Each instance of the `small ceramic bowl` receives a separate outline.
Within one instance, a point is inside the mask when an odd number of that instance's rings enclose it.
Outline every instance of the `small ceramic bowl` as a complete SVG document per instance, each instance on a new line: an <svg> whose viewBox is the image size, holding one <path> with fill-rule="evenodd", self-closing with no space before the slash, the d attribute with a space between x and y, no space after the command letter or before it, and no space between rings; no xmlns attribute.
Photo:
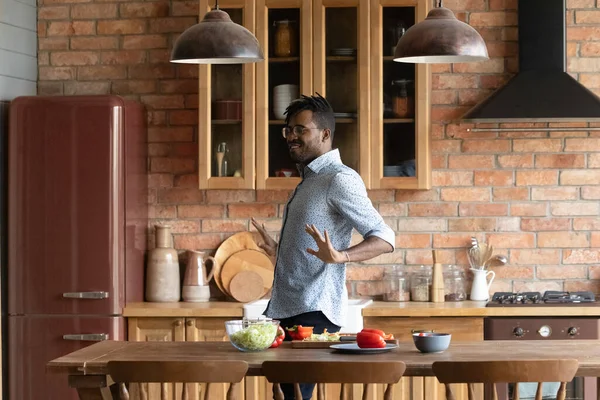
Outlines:
<svg viewBox="0 0 600 400"><path fill-rule="evenodd" d="M416 347L420 352L425 353L433 353L442 352L446 350L449 346L451 339L451 334L445 333L441 333L422 332L418 333L413 333L413 340Z"/></svg>

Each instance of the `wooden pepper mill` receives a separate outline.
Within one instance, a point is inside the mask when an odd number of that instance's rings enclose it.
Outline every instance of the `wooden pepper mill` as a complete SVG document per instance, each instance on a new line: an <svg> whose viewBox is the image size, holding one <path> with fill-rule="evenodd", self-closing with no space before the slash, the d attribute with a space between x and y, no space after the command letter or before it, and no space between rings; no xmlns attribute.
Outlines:
<svg viewBox="0 0 600 400"><path fill-rule="evenodd" d="M442 264L438 262L438 257L437 250L432 250L433 260L432 286L431 291L431 302L445 302L445 294L443 277Z"/></svg>

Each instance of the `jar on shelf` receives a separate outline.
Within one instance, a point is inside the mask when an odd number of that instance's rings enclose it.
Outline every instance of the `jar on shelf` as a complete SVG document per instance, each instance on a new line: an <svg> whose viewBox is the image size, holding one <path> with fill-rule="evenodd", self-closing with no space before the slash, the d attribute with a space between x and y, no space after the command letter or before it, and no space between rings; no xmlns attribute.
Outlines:
<svg viewBox="0 0 600 400"><path fill-rule="evenodd" d="M390 50L391 50L390 55L394 57L396 47L398 42L401 38L406 32L406 27L402 21L398 21L396 24L389 29L390 33L390 41L391 45Z"/></svg>
<svg viewBox="0 0 600 400"><path fill-rule="evenodd" d="M392 107L393 113L396 118L410 118L415 116L415 108L414 97L410 89L413 82L412 80L402 79L392 81Z"/></svg>
<svg viewBox="0 0 600 400"><path fill-rule="evenodd" d="M411 300L414 301L426 302L430 301L430 297L432 281L432 271L431 266L422 266L411 274L410 286L411 290Z"/></svg>
<svg viewBox="0 0 600 400"><path fill-rule="evenodd" d="M461 301L466 300L466 290L465 277L463 271L458 268L454 265L450 265L445 269L443 273L444 281L444 289L445 295L444 299L446 302Z"/></svg>
<svg viewBox="0 0 600 400"><path fill-rule="evenodd" d="M274 21L274 26L276 27L274 39L274 57L292 57L297 55L296 34L294 27L292 25L293 21L286 20Z"/></svg>
<svg viewBox="0 0 600 400"><path fill-rule="evenodd" d="M403 270L398 267L393 267L392 269L385 272L384 277L384 286L385 290L383 294L383 301L397 302L410 301L410 286L409 275Z"/></svg>

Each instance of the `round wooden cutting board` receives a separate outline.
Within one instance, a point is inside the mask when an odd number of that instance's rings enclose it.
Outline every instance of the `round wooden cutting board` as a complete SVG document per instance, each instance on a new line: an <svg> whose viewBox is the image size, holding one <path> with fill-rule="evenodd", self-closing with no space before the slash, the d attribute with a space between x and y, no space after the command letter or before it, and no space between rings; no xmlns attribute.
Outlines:
<svg viewBox="0 0 600 400"><path fill-rule="evenodd" d="M254 272L260 276L262 280L262 289L260 297L264 296L272 287L274 275L274 267L269 257L263 251L251 250L242 250L232 254L221 268L220 277L224 288L229 289L232 279L238 274L243 271L250 271ZM234 297L231 292L227 291L228 294Z"/></svg>
<svg viewBox="0 0 600 400"><path fill-rule="evenodd" d="M217 250L214 257L216 262L214 269L214 278L215 282L219 288L224 294L229 295L228 286L223 285L221 278L221 271L226 262L231 255L242 250L250 249L265 253L257 244L262 242L259 232L241 232L233 235L224 241Z"/></svg>
<svg viewBox="0 0 600 400"><path fill-rule="evenodd" d="M229 287L229 291L235 300L245 303L259 299L263 294L263 289L264 285L262 277L257 272L246 270L248 271L241 271L232 278Z"/></svg>

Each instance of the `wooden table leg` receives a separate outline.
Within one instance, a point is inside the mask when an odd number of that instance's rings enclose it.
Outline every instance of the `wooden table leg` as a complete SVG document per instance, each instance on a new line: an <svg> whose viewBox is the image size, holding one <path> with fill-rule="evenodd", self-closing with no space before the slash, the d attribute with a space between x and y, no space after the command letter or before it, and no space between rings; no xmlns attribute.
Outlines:
<svg viewBox="0 0 600 400"><path fill-rule="evenodd" d="M76 389L81 400L112 400L112 396L109 388L107 384L107 377L104 375L69 375L68 380L69 386Z"/></svg>

